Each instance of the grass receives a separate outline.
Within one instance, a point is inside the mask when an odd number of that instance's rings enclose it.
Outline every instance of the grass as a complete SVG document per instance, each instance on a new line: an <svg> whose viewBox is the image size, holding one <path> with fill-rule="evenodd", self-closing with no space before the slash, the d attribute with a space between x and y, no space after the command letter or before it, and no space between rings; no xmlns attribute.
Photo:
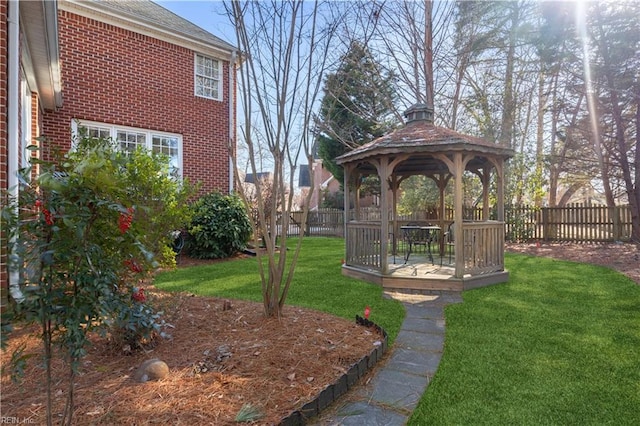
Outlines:
<svg viewBox="0 0 640 426"><path fill-rule="evenodd" d="M510 424L525 425L558 424L600 425L607 424L625 425L640 424L640 287L621 274L603 267L513 254L507 254L507 267L511 273L511 280L507 283L463 293L464 303L446 307L446 339L444 355L435 376L409 421L410 425L436 424L449 425L499 425Z"/></svg>
<svg viewBox="0 0 640 426"><path fill-rule="evenodd" d="M512 277L508 283L465 292L464 303L447 306L445 351L437 372L409 421L409 425L535 425L546 424L625 425L640 424L640 287L619 273L602 267L508 253L505 260ZM304 242L288 303L317 309L347 318L362 313L366 304L372 308L371 319L385 328L394 339L405 315L401 304L383 298L379 287L342 276L339 270L344 248L344 240L328 238L308 238ZM172 291L187 291L202 295L261 301L260 286L255 258L166 272L159 275L155 284L160 288Z"/></svg>
<svg viewBox="0 0 640 426"><path fill-rule="evenodd" d="M293 280L286 302L289 305L301 306L327 312L343 318L354 319L356 314L363 316L365 307L369 306L371 310L370 319L385 329L389 335L389 342L392 343L398 333L404 317L404 308L400 302L383 298L381 287L342 276L341 265L344 254L344 239L315 237L304 239ZM250 258L180 269L161 273L156 277L155 284L158 288L169 291L181 291L206 296L257 301L262 302L260 279L256 259Z"/></svg>

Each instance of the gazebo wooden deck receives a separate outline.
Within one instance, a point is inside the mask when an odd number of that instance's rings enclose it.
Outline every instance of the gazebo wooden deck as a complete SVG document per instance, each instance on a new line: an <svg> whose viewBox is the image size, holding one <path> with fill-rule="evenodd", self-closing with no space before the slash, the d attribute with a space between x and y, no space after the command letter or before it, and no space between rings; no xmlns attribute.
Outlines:
<svg viewBox="0 0 640 426"><path fill-rule="evenodd" d="M402 128L362 146L338 158L338 163L343 165L345 180L345 231L346 250L343 274L381 285L386 289L422 291L458 291L508 281L508 273L504 268L504 216L503 183L504 161L513 155L512 150L484 140L435 126L433 122L433 109L423 104L416 104L405 113L407 124ZM396 206L401 182L412 175L424 175L434 180L438 186L440 202L436 217L418 224L436 226L440 230L433 239L434 255L433 263L427 256L412 255L406 265L398 248L403 237L402 229L407 223L398 219ZM466 170L479 176L483 189L482 204L483 208L481 220L467 221L463 219L463 189L462 176ZM380 214L375 218L362 214L359 204L359 188L363 176L377 175L381 183ZM489 220L489 189L491 173L495 174L497 220ZM447 218L444 198L445 190L451 180L455 186L453 218ZM446 241L451 235L455 236L449 245ZM447 251L452 250L450 265Z"/></svg>

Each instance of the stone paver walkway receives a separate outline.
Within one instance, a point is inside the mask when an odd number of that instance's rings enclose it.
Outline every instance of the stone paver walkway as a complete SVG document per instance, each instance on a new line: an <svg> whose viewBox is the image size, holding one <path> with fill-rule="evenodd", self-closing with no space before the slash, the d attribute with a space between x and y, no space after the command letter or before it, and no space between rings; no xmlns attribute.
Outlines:
<svg viewBox="0 0 640 426"><path fill-rule="evenodd" d="M403 302L406 310L406 316L394 344L383 365L376 366L375 374L368 384L359 388L343 397L344 402L337 401L338 407L331 410L331 414L323 415L312 423L318 426L350 425L385 426L404 425L415 408L436 371L442 355L445 329L444 308L448 304L462 302L461 296L457 292L438 295L426 295L395 293L386 294Z"/></svg>

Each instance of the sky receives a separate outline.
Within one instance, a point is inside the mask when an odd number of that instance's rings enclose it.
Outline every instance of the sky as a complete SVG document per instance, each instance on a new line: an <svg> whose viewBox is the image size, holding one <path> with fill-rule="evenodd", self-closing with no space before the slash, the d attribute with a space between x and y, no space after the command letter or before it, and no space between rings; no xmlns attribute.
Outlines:
<svg viewBox="0 0 640 426"><path fill-rule="evenodd" d="M228 19L225 15L223 2L219 0L180 0L176 1L152 0L165 8L195 24L227 42L235 46L235 35L233 26L229 23Z"/></svg>

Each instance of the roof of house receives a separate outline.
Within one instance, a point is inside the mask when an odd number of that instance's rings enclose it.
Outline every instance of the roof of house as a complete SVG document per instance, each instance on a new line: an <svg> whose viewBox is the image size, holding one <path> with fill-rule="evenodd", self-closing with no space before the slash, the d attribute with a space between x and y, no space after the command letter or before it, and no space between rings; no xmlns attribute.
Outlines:
<svg viewBox="0 0 640 426"><path fill-rule="evenodd" d="M210 43L228 47L230 49L235 49L232 45L219 38L198 26L163 7L159 4L149 0L124 1L120 0L93 0L121 11L158 24L166 28L201 40Z"/></svg>
<svg viewBox="0 0 640 426"><path fill-rule="evenodd" d="M218 50L230 52L237 50L234 46L187 20L179 16L155 2L150 0L137 0L133 1L115 0L65 0L60 2L62 10L70 10L75 13L100 14L103 21L110 21L103 18L109 17L135 27L134 32L145 28L163 32L165 36L214 47Z"/></svg>

